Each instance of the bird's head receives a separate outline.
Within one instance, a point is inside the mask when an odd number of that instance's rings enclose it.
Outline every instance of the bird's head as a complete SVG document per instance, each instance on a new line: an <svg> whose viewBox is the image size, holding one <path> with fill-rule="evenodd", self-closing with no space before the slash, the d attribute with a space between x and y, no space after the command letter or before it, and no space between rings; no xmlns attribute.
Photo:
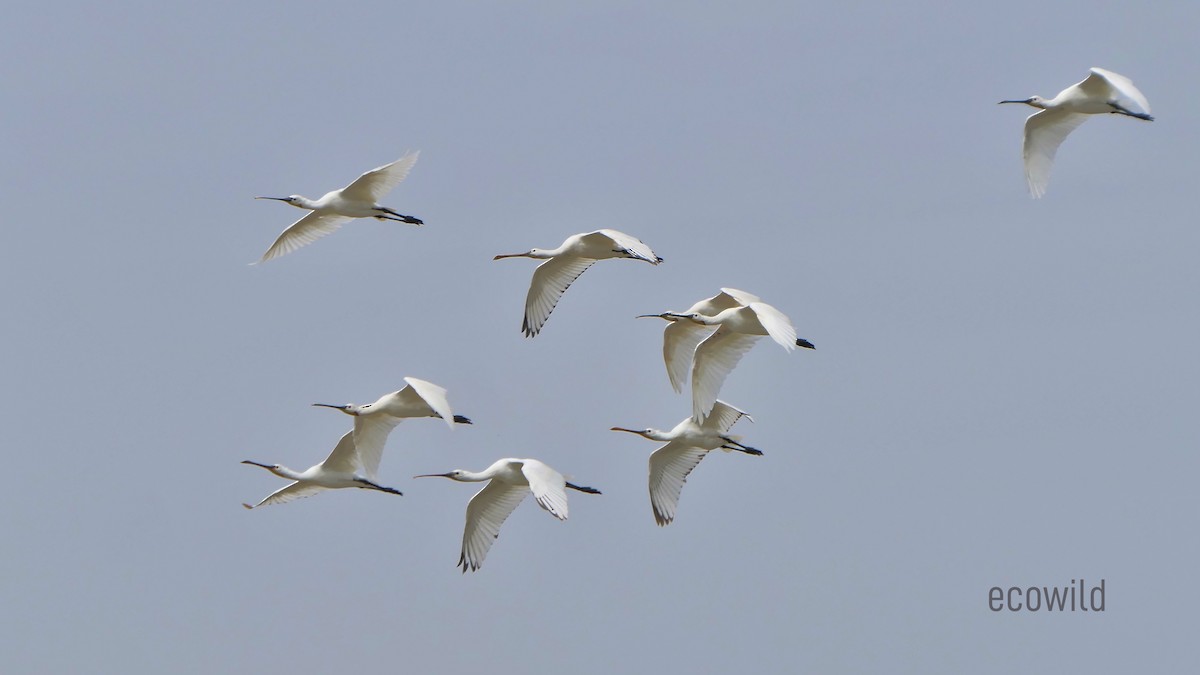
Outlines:
<svg viewBox="0 0 1200 675"><path fill-rule="evenodd" d="M536 258L544 258L548 257L545 253L543 249L533 248L526 252L507 254L501 254L494 256L493 260L497 260L505 258L521 257Z"/></svg>
<svg viewBox="0 0 1200 675"><path fill-rule="evenodd" d="M282 466L278 464L267 464L249 460L245 460L240 463L261 467L277 475L282 468Z"/></svg>
<svg viewBox="0 0 1200 675"><path fill-rule="evenodd" d="M612 427L610 430L630 433L638 435L649 439L651 434L655 433L655 430L647 428L647 429L640 430L618 427Z"/></svg>
<svg viewBox="0 0 1200 675"><path fill-rule="evenodd" d="M1012 100L1004 100L999 102L999 104L1013 103L1030 105L1030 106L1041 109L1045 109L1047 100L1042 97L1036 95L1026 99Z"/></svg>
<svg viewBox="0 0 1200 675"><path fill-rule="evenodd" d="M428 477L443 477L455 480L461 480L464 474L463 470L457 469L446 473L418 475L413 478Z"/></svg>
<svg viewBox="0 0 1200 675"><path fill-rule="evenodd" d="M264 199L281 201L291 205L299 207L304 199L301 195L291 195L287 197L276 197L258 196L254 199Z"/></svg>
<svg viewBox="0 0 1200 675"><path fill-rule="evenodd" d="M317 407L324 407L336 409L348 415L357 416L365 406L358 406L351 404L340 405L317 403L312 404L312 406Z"/></svg>

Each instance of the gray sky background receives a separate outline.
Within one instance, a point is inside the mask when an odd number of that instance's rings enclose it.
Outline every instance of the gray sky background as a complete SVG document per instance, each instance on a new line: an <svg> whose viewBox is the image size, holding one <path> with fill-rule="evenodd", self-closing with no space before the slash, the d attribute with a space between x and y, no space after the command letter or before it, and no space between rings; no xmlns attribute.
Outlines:
<svg viewBox="0 0 1200 675"><path fill-rule="evenodd" d="M1198 229L1195 222L1200 5L1037 3L689 3L361 3L37 4L8 9L0 52L5 94L1 174L8 227L0 255L4 348L0 653L6 672L326 672L384 668L416 672L1087 672L1181 671L1195 665L1197 538ZM655 527L645 489L650 442L607 431L612 425L671 428L691 407L670 389L660 355L662 325L634 315L686 307L724 285L755 292L787 314L818 351L789 353L762 341L729 378L721 397L756 416L736 428L766 456L712 455L692 474L671 527ZM406 374L447 386L454 408L477 423L451 432L434 420L405 421L391 436L380 474L403 498L348 489L250 513L241 508L284 484L243 458L305 468L326 456L350 421L311 402L364 402L400 387ZM571 494L571 520L561 524L527 501L510 518L480 573L456 570L465 504L478 487L410 476L486 465L508 456L539 458L605 495ZM1030 110L995 101L1058 93L1097 65L1132 77L1159 120L1091 119L1063 144L1046 199L1030 200L1020 170L1020 129ZM421 161L385 203L426 220L424 228L357 220L319 243L263 266L248 266L300 212L253 195L322 194L413 148ZM666 263L602 262L572 286L538 339L521 337L521 309L534 261L490 261L493 254L558 245L567 235L603 227L623 230L648 242ZM1105 613L992 613L986 603L991 585L1061 585L1107 579Z"/></svg>

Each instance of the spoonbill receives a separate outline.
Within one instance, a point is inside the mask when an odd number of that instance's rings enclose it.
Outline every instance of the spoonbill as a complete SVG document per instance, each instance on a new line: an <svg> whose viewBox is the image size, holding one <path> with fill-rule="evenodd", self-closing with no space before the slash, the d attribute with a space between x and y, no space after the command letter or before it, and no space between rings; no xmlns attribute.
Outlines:
<svg viewBox="0 0 1200 675"><path fill-rule="evenodd" d="M362 467L361 447L356 446L352 431L345 434L325 460L301 472L276 464L267 464L245 459L242 463L261 467L280 477L294 481L269 495L254 506L243 502L244 508L251 509L265 505L286 503L296 499L307 497L327 489L348 488L352 487L377 490L398 495L403 494L398 490L377 484L372 478L359 472Z"/></svg>
<svg viewBox="0 0 1200 675"><path fill-rule="evenodd" d="M603 229L592 232L575 234L569 237L557 249L535 249L522 253L495 255L494 260L516 257L523 257L547 260L536 268L527 296L522 330L528 338L538 334L563 294L576 279L593 264L599 260L611 258L628 258L645 261L655 266L662 261L646 244L634 237L611 229Z"/></svg>
<svg viewBox="0 0 1200 675"><path fill-rule="evenodd" d="M1101 68L1091 68L1089 74L1084 80L1061 91L1051 100L1036 95L1026 99L1000 101L999 104L1016 103L1029 105L1041 110L1027 118L1024 129L1023 156L1026 180L1032 196L1039 199L1045 193L1054 159L1059 146L1068 135L1092 114L1108 113L1124 115L1147 121L1153 121L1147 99L1133 84L1129 78Z"/></svg>
<svg viewBox="0 0 1200 675"><path fill-rule="evenodd" d="M734 289L723 289L722 293L734 300L749 300L748 304L725 308L712 316L692 310L685 313L665 312L644 317L656 316L669 321L687 320L702 326L717 326L716 330L699 342L694 351L692 367L693 416L697 423L702 423L715 403L724 380L759 337L768 335L787 351L800 347L815 349L814 345L806 339L798 338L790 319L777 309L753 296ZM720 299L720 295L701 303ZM669 358L667 365L670 373L672 366ZM664 355L669 350L664 343ZM664 342L672 336L664 335Z"/></svg>
<svg viewBox="0 0 1200 675"><path fill-rule="evenodd" d="M712 333L714 329L668 313L643 315L636 318L664 318L670 322L664 331L663 354L669 379L675 391L681 394L683 386L687 383L694 352L698 344ZM736 289L722 288L720 294L700 301L681 314L697 313L712 316L724 310L762 301L756 296Z"/></svg>
<svg viewBox="0 0 1200 675"><path fill-rule="evenodd" d="M362 405L350 404L340 405L315 403L314 406L333 408L354 417L354 442L358 445L363 467L368 477L375 480L386 440L394 427L406 418L425 417L443 418L452 431L455 423L472 424L470 419L452 412L444 388L429 382L411 377L404 377L407 387L383 396L373 403Z"/></svg>
<svg viewBox="0 0 1200 675"><path fill-rule="evenodd" d="M330 191L316 201L299 195L284 197L254 197L260 199L278 200L310 212L283 231L258 262L264 262L291 252L337 230L349 219L370 217L418 225L424 224L422 220L402 214L378 204L379 200L403 181L417 160L419 152L412 152L391 163L368 171L343 189Z"/></svg>
<svg viewBox="0 0 1200 675"><path fill-rule="evenodd" d="M670 524L674 519L682 488L692 470L702 461L709 451L720 448L727 452L736 451L751 455L762 456L761 450L740 444L739 437L727 435L730 429L742 416L753 422L747 413L718 400L704 423L698 425L692 417L685 418L669 432L653 429L638 430L616 427L610 430L633 433L648 439L666 443L651 454L649 460L649 490L651 503L657 525L662 526Z"/></svg>
<svg viewBox="0 0 1200 675"><path fill-rule="evenodd" d="M539 506L561 521L568 517L566 488L591 494L600 494L599 490L589 487L579 486L565 480L563 475L539 460L506 458L495 462L481 473L457 469L447 473L421 475L413 477L443 477L462 482L474 482L491 481L472 497L468 504L459 565L463 572L476 570L480 568L503 523L527 495L532 492Z"/></svg>

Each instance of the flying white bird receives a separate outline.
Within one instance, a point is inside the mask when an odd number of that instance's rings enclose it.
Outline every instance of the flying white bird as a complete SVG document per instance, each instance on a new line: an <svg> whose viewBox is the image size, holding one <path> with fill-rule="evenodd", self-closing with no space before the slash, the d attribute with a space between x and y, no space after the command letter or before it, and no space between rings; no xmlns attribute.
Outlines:
<svg viewBox="0 0 1200 675"><path fill-rule="evenodd" d="M453 431L454 423L471 424L471 419L452 413L444 388L429 382L411 377L405 377L406 387L400 390L383 396L373 403L362 405L351 404L339 405L318 403L312 405L336 409L354 417L353 434L366 475L372 480L376 478L386 440L393 428L406 418L423 417L442 418Z"/></svg>
<svg viewBox="0 0 1200 675"><path fill-rule="evenodd" d="M568 515L566 488L592 494L600 494L600 490L576 485L566 481L563 475L539 460L506 458L495 462L482 472L455 470L448 473L420 475L415 477L443 477L462 482L491 481L469 501L459 564L463 572L476 570L480 568L503 523L526 496L532 492L539 506L560 520L566 520Z"/></svg>
<svg viewBox="0 0 1200 675"><path fill-rule="evenodd" d="M657 525L664 526L673 522L682 488L690 473L711 450L720 448L727 452L736 451L752 455L763 455L760 450L741 444L738 437L728 435L729 429L742 417L754 421L747 413L718 400L703 424L697 424L691 416L685 419L668 432L654 429L638 430L616 427L610 430L634 433L650 440L667 442L651 454L649 460L649 490L652 507Z"/></svg>
<svg viewBox="0 0 1200 675"><path fill-rule="evenodd" d="M360 448L356 446L352 431L345 433L326 460L301 472L276 464L266 464L246 459L242 463L261 467L280 477L295 481L271 494L254 506L244 502L244 508L250 509L265 505L280 504L306 497L328 489L348 488L352 487L377 490L398 495L403 494L395 489L377 484L372 478L363 474Z"/></svg>
<svg viewBox="0 0 1200 675"><path fill-rule="evenodd" d="M1099 68L1092 68L1086 79L1063 90L1051 100L1038 96L1017 100L1005 100L998 103L1023 103L1042 110L1027 118L1024 130L1023 155L1026 180L1032 196L1037 199L1045 193L1056 152L1063 140L1091 114L1110 113L1124 115L1153 122L1148 101L1127 77Z"/></svg>
<svg viewBox="0 0 1200 675"><path fill-rule="evenodd" d="M367 171L345 188L329 192L315 201L299 195L284 197L255 197L259 199L279 200L310 212L283 231L261 258L260 263L291 252L337 230L349 219L370 217L419 225L424 222L414 217L404 215L378 204L379 200L403 181L417 160L419 152L411 152L392 163Z"/></svg>
<svg viewBox="0 0 1200 675"><path fill-rule="evenodd" d="M528 338L537 335L567 288L596 261L611 258L628 258L645 261L654 265L664 261L645 244L635 237L610 229L602 229L593 232L576 234L569 237L556 249L540 249L536 248L524 253L496 255L493 260L516 257L524 257L548 260L536 268L527 296L522 330Z"/></svg>
<svg viewBox="0 0 1200 675"><path fill-rule="evenodd" d="M749 301L745 304L726 308L711 316L697 311L679 312L664 312L653 316L676 322L686 320L702 326L717 326L716 330L699 342L694 351L692 367L693 417L698 422L703 422L716 400L724 380L759 337L768 335L788 351L801 347L816 349L810 341L798 337L789 318L777 309L749 294L733 289L723 289L721 293L729 298L723 301L721 295L698 303L726 304L730 301ZM668 372L673 370L672 362L682 358L676 354L683 348L677 345L667 358ZM670 339L683 340L675 335L664 335L664 343ZM664 356L670 350L664 345Z"/></svg>
<svg viewBox="0 0 1200 675"><path fill-rule="evenodd" d="M684 319L677 318L677 314L657 314L642 315L636 318L664 318L670 322L664 331L663 355L670 381L675 391L681 394L683 386L688 382L688 374L692 366L693 355L698 344L716 329ZM699 301L686 311L678 314L685 315L694 313L713 316L727 309L762 301L756 296L736 289L722 288L718 295Z"/></svg>

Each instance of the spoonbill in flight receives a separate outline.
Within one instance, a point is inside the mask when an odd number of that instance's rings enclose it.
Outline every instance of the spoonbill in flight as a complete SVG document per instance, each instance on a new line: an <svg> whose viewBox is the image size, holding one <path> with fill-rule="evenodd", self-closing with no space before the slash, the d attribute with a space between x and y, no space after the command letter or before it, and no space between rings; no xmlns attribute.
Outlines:
<svg viewBox="0 0 1200 675"><path fill-rule="evenodd" d="M455 470L447 473L422 475L414 477L443 477L462 482L491 481L469 501L459 563L463 572L476 570L480 568L503 523L526 496L532 492L538 505L560 520L566 520L568 515L566 488L592 494L600 494L599 490L589 487L582 487L566 481L563 475L539 460L506 458L495 462L482 472Z"/></svg>
<svg viewBox="0 0 1200 675"><path fill-rule="evenodd" d="M670 524L674 519L682 488L689 474L711 450L720 448L727 452L736 451L751 455L763 455L760 450L741 444L736 436L727 435L730 429L741 417L754 421L747 413L718 400L704 423L698 425L692 417L685 418L669 432L653 429L638 430L616 427L610 430L633 433L651 440L667 443L651 453L649 460L649 490L651 503L657 525L664 526Z"/></svg>
<svg viewBox="0 0 1200 675"><path fill-rule="evenodd" d="M296 194L286 197L256 197L256 199L268 199L281 201L310 212L283 231L258 262L264 262L291 252L339 229L346 221L356 218L372 217L381 220L390 220L417 225L424 224L420 219L404 215L378 204L379 200L403 181L417 160L419 152L411 152L392 163L367 171L345 188L329 192L315 201Z"/></svg>
<svg viewBox="0 0 1200 675"><path fill-rule="evenodd" d="M373 403L362 405L351 404L339 405L318 403L313 406L334 408L354 417L354 442L359 446L359 454L367 476L374 481L380 464L383 448L392 429L405 418L434 417L443 419L453 431L454 423L471 424L471 419L452 413L444 388L429 382L411 377L405 377L406 387L400 390L383 396Z"/></svg>
<svg viewBox="0 0 1200 675"><path fill-rule="evenodd" d="M720 300L723 294L735 302L748 301L710 315L690 310L684 313L668 312L643 317L656 316L672 322L687 320L705 327L717 326L716 330L699 342L694 351L692 366L693 418L701 424L715 403L724 380L759 337L768 335L788 351L801 347L815 349L813 343L798 337L790 319L777 309L754 296L734 289L723 289L722 294L697 304L710 303L715 305L729 302ZM677 345L672 356L667 358L668 372L672 370L672 360L683 358L674 354L681 348ZM681 339L674 335L664 335L664 342L672 338ZM664 345L664 356L670 350Z"/></svg>
<svg viewBox="0 0 1200 675"><path fill-rule="evenodd" d="M675 391L681 394L683 386L687 383L695 350L698 344L713 332L714 328L676 317L675 313L658 314L642 315L636 318L664 318L670 322L664 331L663 354L669 379ZM718 295L699 301L680 315L696 313L711 316L715 315L724 310L762 301L756 296L736 289L722 288Z"/></svg>
<svg viewBox="0 0 1200 675"><path fill-rule="evenodd" d="M1022 103L1041 110L1027 118L1024 129L1023 156L1026 180L1032 196L1039 199L1045 192L1057 149L1066 137L1092 114L1108 113L1124 115L1147 121L1153 121L1147 99L1133 84L1131 80L1114 72L1099 68L1091 68L1090 73L1084 80L1063 90L1052 99L1046 99L1036 95L1026 99L1000 101L999 103Z"/></svg>
<svg viewBox="0 0 1200 675"><path fill-rule="evenodd" d="M522 330L528 338L537 335L567 288L596 261L611 258L629 258L644 261L654 265L664 261L645 244L635 237L610 229L603 229L592 232L576 234L569 237L557 249L533 249L524 253L495 255L494 260L505 258L524 257L547 260L536 268L527 296Z"/></svg>
<svg viewBox="0 0 1200 675"><path fill-rule="evenodd" d="M346 433L325 460L301 472L276 464L267 464L245 459L242 463L261 467L280 477L294 481L266 497L254 506L244 502L244 508L250 509L265 505L280 504L309 496L328 489L348 488L352 487L377 490L398 495L403 494L396 489L379 485L373 479L362 472L362 458L351 431ZM381 449L367 448L368 453L380 454Z"/></svg>

